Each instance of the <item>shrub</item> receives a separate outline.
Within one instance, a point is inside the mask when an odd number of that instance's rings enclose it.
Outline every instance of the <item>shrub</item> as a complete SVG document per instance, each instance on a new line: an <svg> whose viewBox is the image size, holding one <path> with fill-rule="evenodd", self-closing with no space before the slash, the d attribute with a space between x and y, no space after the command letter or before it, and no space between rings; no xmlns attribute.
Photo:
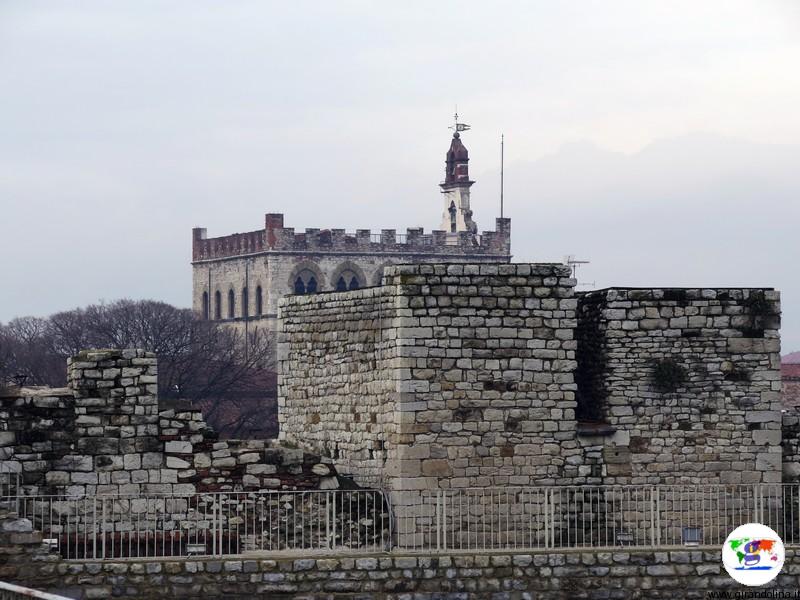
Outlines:
<svg viewBox="0 0 800 600"><path fill-rule="evenodd" d="M685 383L687 374L685 368L672 358L664 358L654 364L653 377L654 384L657 390L668 393L674 392Z"/></svg>

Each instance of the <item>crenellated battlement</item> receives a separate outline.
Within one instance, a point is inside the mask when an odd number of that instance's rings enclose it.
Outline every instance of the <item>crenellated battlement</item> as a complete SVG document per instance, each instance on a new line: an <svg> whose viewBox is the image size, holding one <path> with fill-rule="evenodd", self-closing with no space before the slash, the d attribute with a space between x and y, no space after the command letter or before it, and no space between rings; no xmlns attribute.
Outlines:
<svg viewBox="0 0 800 600"><path fill-rule="evenodd" d="M307 228L301 233L291 227L283 227L283 215L277 212L265 215L265 229L213 238L207 238L205 228L194 228L193 233L193 262L212 260L268 252L294 253L301 252L390 254L471 255L491 255L507 259L510 254L510 218L496 218L496 230L475 234L465 231L453 233L437 230L425 234L423 228L407 228L405 233L399 233L394 229L383 229L377 234L368 229L361 229L351 232L341 229L327 229Z"/></svg>

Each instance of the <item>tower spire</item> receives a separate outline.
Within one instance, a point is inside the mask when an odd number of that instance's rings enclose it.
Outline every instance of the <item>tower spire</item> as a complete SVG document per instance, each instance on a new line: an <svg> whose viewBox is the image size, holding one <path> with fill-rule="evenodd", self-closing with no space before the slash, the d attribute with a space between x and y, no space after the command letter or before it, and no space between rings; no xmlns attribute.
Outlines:
<svg viewBox="0 0 800 600"><path fill-rule="evenodd" d="M469 124L459 122L457 108L454 115L454 124L449 127L453 132L451 144L446 156L446 170L444 182L440 184L444 199L444 209L442 217L442 229L450 233L455 233L463 231L477 233L477 226L472 219L472 212L470 208L470 188L474 182L469 179L468 166L469 158L467 149L462 142L460 132L470 130Z"/></svg>

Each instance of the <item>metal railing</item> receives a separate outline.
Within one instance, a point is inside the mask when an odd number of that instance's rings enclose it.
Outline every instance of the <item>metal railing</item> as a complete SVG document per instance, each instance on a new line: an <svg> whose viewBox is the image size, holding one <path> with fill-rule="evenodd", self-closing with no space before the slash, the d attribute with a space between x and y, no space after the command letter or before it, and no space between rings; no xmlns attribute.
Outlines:
<svg viewBox="0 0 800 600"><path fill-rule="evenodd" d="M16 600L26 598L37 598L41 600L71 600L70 598L63 596L48 593L25 587L2 582L0 582L0 600Z"/></svg>
<svg viewBox="0 0 800 600"><path fill-rule="evenodd" d="M800 485L764 484L756 485L636 486L578 486L511 488L476 488L398 493L392 506L389 493L376 490L286 491L203 493L184 496L108 496L78 499L53 496L13 496L2 499L6 508L31 521L52 549L69 559L112 559L128 557L247 554L251 552L302 553L417 551L433 553L457 551L637 547L670 547L682 545L721 545L733 529L746 522L760 522L776 530L786 545L800 545Z"/></svg>
<svg viewBox="0 0 800 600"><path fill-rule="evenodd" d="M13 498L18 516L31 520L35 529L41 531L45 542L64 558L79 559L200 555L232 555L253 552L285 552L384 551L390 548L392 520L383 493L373 490L336 490L332 491L280 491L204 493L186 496L155 496L151 497L113 496L73 499L55 496L20 496Z"/></svg>
<svg viewBox="0 0 800 600"><path fill-rule="evenodd" d="M787 545L800 544L800 486L793 484L755 485L638 486L579 486L524 488L485 488L427 491L420 494L417 503L396 508L396 548L406 551L513 550L584 548L610 548L623 546L654 547L685 545L721 545L734 528L748 522L758 522L772 527Z"/></svg>
<svg viewBox="0 0 800 600"><path fill-rule="evenodd" d="M10 469L6 464L0 462L0 498L6 498L20 495L21 475L18 471Z"/></svg>

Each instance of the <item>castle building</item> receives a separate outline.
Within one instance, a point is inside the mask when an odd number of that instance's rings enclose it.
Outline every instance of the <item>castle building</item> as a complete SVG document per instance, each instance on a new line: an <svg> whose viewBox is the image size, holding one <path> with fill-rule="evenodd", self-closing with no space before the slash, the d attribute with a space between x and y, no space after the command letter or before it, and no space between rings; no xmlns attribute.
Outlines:
<svg viewBox="0 0 800 600"><path fill-rule="evenodd" d="M206 319L223 321L252 330L262 327L275 331L278 301L284 295L347 290L380 285L384 268L389 265L416 263L494 263L510 261L510 218L497 218L494 231L478 232L470 202L470 189L473 183L468 172L468 151L461 140L460 132L469 128L456 122L450 147L447 153L445 180L440 184L444 207L440 229L425 234L423 228L408 228L405 233L397 233L395 229L383 229L378 233L360 229L351 234L342 229L306 228L302 234L291 227L285 227L283 213L267 213L263 229L209 239L204 228L193 228L192 251L193 287L193 310Z"/></svg>

